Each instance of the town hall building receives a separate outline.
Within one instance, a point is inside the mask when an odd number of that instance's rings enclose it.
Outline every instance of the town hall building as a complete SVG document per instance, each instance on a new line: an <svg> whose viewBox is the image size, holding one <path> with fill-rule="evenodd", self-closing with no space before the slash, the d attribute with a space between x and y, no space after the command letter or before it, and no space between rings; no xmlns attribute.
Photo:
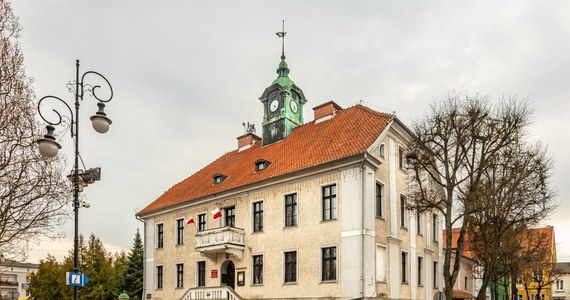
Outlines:
<svg viewBox="0 0 570 300"><path fill-rule="evenodd" d="M405 150L412 133L395 115L379 112L360 104L344 108L332 101L315 105L313 119L305 123L302 109L308 102L301 88L289 78L289 69L283 52L277 72L278 76L260 97L263 108L262 132L259 136L251 129L237 139L236 147L174 186L136 214L144 223L145 260L144 267L144 299L153 299L334 299L363 298L398 299L432 299L436 292L442 290L441 273L442 266L441 215L434 211L419 214L406 208L408 189L408 175L405 170Z"/></svg>

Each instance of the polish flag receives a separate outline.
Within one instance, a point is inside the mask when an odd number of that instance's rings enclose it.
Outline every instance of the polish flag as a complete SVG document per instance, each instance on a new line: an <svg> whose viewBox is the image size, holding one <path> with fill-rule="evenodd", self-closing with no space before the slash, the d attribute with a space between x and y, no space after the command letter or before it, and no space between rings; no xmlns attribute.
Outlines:
<svg viewBox="0 0 570 300"><path fill-rule="evenodd" d="M213 219L216 219L222 216L222 214L218 208L217 207L212 211L211 212L213 215Z"/></svg>
<svg viewBox="0 0 570 300"><path fill-rule="evenodd" d="M195 222L192 216L191 215L187 221L187 224L194 224Z"/></svg>

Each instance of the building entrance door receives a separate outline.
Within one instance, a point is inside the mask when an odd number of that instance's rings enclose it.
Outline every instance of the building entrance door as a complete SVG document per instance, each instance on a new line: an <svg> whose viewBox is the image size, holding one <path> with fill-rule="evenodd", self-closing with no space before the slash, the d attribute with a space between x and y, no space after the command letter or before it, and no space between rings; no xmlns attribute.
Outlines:
<svg viewBox="0 0 570 300"><path fill-rule="evenodd" d="M230 260L226 260L222 265L222 284L229 286L233 289L235 289L235 267L234 263Z"/></svg>

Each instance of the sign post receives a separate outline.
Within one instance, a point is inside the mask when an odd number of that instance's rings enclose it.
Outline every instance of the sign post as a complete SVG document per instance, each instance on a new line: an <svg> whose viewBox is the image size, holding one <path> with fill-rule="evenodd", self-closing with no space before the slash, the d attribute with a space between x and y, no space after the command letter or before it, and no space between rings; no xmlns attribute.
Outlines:
<svg viewBox="0 0 570 300"><path fill-rule="evenodd" d="M72 286L83 286L89 281L88 277L83 274L79 272L66 272L66 284Z"/></svg>

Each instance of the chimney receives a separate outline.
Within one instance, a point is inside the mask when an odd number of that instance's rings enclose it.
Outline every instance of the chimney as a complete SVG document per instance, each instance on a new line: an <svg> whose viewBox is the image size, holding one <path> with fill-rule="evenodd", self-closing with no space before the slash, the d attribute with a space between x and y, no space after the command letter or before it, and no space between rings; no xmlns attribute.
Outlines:
<svg viewBox="0 0 570 300"><path fill-rule="evenodd" d="M256 142L260 142L261 138L253 133L249 132L237 138L238 142L238 152L241 151L248 149L253 146Z"/></svg>
<svg viewBox="0 0 570 300"><path fill-rule="evenodd" d="M335 115L337 111L342 110L342 107L341 107L333 101L329 101L325 103L324 103L313 108L314 112L314 119L315 123L319 123L323 121L327 120L331 118Z"/></svg>

